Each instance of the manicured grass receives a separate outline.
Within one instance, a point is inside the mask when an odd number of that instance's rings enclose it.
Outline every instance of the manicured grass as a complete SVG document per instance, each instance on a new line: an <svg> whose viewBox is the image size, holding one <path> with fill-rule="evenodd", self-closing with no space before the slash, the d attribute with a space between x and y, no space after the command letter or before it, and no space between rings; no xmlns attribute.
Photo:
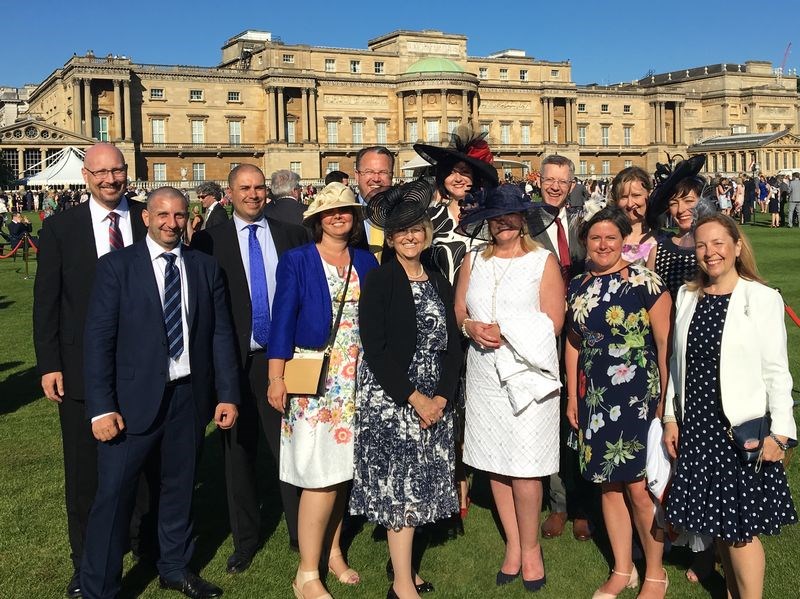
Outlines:
<svg viewBox="0 0 800 599"><path fill-rule="evenodd" d="M6 598L60 597L71 574L64 508L60 437L56 407L43 399L36 374L31 329L32 279L24 279L24 264L0 259L0 520L0 585ZM218 435L209 428L196 492L197 542L195 564L208 579L222 586L228 598L291 597L290 582L297 565L297 555L289 551L285 525L277 516L278 495L273 484L274 470L265 447L261 471L265 543L249 571L234 578L224 573L225 561L232 549L229 532ZM502 559L503 544L492 516L490 495L484 478L476 475L473 486L473 504L466 522L466 534L450 541L445 527L426 529L416 539L422 554L421 573L437 585L434 597L527 597L519 582L497 590L493 579ZM548 583L539 598L588 597L607 575L606 541L578 543L567 532L562 538L543 541ZM744 230L752 238L763 276L782 289L787 302L800 312L800 278L797 272L797 256L800 249L800 231L747 225ZM360 571L363 583L351 589L329 577L329 588L336 598L384 598L388 586L384 570L387 554L385 538L368 523L359 528L349 549L349 563ZM800 526L787 527L779 537L763 539L767 553L766 597L792 597L797 595L797 566L800 562ZM667 556L666 563L671 582L669 597L724 597L722 579L716 575L705 587L688 584L683 576L690 557L677 549ZM134 565L127 559L123 596L166 597L158 588L153 569ZM800 331L788 318L790 367L798 388L800 376ZM800 500L800 463L795 457L789 469L793 497ZM636 592L628 590L619 597L632 599ZM34 274L36 266L32 260L29 273Z"/></svg>

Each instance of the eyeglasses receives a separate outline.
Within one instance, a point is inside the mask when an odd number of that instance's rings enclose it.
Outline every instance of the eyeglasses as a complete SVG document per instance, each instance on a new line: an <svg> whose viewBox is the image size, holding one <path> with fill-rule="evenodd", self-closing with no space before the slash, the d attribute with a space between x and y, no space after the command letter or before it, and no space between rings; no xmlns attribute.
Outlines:
<svg viewBox="0 0 800 599"><path fill-rule="evenodd" d="M375 176L386 177L390 177L390 172L387 170L378 170L367 169L363 170L356 171L360 174L369 177Z"/></svg>
<svg viewBox="0 0 800 599"><path fill-rule="evenodd" d="M550 177L542 179L543 186L548 186L556 184L560 187L565 188L570 186L575 179L560 180Z"/></svg>
<svg viewBox="0 0 800 599"><path fill-rule="evenodd" d="M93 171L85 167L83 169L90 173L96 178L101 179L105 178L110 174L116 179L125 177L127 172L127 163L123 167L119 167L110 169L100 169Z"/></svg>
<svg viewBox="0 0 800 599"><path fill-rule="evenodd" d="M209 196L211 194L198 194L197 197L198 199L203 200L204 198Z"/></svg>
<svg viewBox="0 0 800 599"><path fill-rule="evenodd" d="M395 232L396 235L416 235L425 234L425 228L421 226L412 226L412 227L401 229Z"/></svg>

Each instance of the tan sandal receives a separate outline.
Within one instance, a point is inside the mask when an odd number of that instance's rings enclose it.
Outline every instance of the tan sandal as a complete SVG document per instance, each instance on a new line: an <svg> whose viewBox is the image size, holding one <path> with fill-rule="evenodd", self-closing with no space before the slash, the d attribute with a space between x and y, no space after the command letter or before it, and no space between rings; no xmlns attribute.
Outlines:
<svg viewBox="0 0 800 599"><path fill-rule="evenodd" d="M631 589L636 588L639 584L639 575L637 570L634 566L632 573L623 573L612 569L609 578L614 575L627 578L629 579L624 588ZM615 599L619 593L616 594L602 591L598 588L593 595L591 599Z"/></svg>
<svg viewBox="0 0 800 599"><path fill-rule="evenodd" d="M666 595L666 593L669 586L669 578L666 570L662 568L663 573L665 578L661 579L658 579L646 577L644 579L645 583L647 582L663 584L664 586L664 598ZM642 595L637 595L637 599Z"/></svg>
<svg viewBox="0 0 800 599"><path fill-rule="evenodd" d="M336 571L331 564L331 558L341 557L346 566L347 564L341 551L338 552L329 554L328 568L337 578L340 583L350 586L354 586L360 583L360 576L358 572L348 566L345 570L340 573L336 572Z"/></svg>
<svg viewBox="0 0 800 599"><path fill-rule="evenodd" d="M295 578L292 583L292 589L296 598L297 599L334 599L326 590L324 594L313 597L307 597L304 592L305 585L315 580L319 580L319 575L318 571L302 571L298 570Z"/></svg>

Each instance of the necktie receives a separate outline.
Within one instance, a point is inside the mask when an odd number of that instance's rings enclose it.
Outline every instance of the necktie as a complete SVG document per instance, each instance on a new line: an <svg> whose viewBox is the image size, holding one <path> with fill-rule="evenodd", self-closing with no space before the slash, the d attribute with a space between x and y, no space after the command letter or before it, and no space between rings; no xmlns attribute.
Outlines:
<svg viewBox="0 0 800 599"><path fill-rule="evenodd" d="M110 251L115 251L123 248L124 244L121 232L119 226L119 214L113 211L108 213L109 225L109 243Z"/></svg>
<svg viewBox="0 0 800 599"><path fill-rule="evenodd" d="M383 231L370 223L369 228L368 237L369 249L375 256L379 263L381 262L382 249L384 241L384 236Z"/></svg>
<svg viewBox="0 0 800 599"><path fill-rule="evenodd" d="M569 283L570 274L569 273L571 262L569 247L565 230L560 217L556 217L555 221L557 229L557 240L559 256L559 260L561 267L562 274L565 284Z"/></svg>
<svg viewBox="0 0 800 599"><path fill-rule="evenodd" d="M181 285L179 271L175 263L177 256L171 253L165 253L161 255L166 261L164 288L164 319L168 345L168 351L170 358L177 359L183 351L184 343L183 339Z"/></svg>
<svg viewBox="0 0 800 599"><path fill-rule="evenodd" d="M266 347L268 340L270 325L270 318L266 274L262 250L256 234L259 227L255 224L247 225L249 232L249 238L248 242L250 274L250 289L252 309L252 330L253 338L261 347Z"/></svg>

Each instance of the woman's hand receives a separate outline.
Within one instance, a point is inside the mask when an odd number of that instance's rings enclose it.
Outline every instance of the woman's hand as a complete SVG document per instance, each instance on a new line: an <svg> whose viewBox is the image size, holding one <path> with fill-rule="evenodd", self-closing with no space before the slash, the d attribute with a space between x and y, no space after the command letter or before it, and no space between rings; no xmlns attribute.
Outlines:
<svg viewBox="0 0 800 599"><path fill-rule="evenodd" d="M678 426L676 422L668 422L663 424L664 428L663 436L662 438L667 451L671 458L676 459L678 451L679 431Z"/></svg>
<svg viewBox="0 0 800 599"><path fill-rule="evenodd" d="M769 435L764 440L762 448L762 461L775 462L783 460L785 456L785 453ZM788 438L779 436L778 438L784 443L788 443Z"/></svg>
<svg viewBox="0 0 800 599"><path fill-rule="evenodd" d="M443 409L436 400L428 397L418 391L414 391L410 397L409 402L417 413L420 419L420 425L425 430L440 420L443 414Z"/></svg>
<svg viewBox="0 0 800 599"><path fill-rule="evenodd" d="M284 380L280 379L275 379L270 381L267 391L267 398L270 405L279 412L283 414L285 410L287 395L286 386Z"/></svg>
<svg viewBox="0 0 800 599"><path fill-rule="evenodd" d="M576 430L580 429L579 428L578 417L578 412L577 397L569 397L567 400L566 412L566 416L569 422L571 427Z"/></svg>
<svg viewBox="0 0 800 599"><path fill-rule="evenodd" d="M478 344L481 349L496 349L500 347L500 329L498 323L485 323L470 319L464 322L464 328L468 335L474 342Z"/></svg>

